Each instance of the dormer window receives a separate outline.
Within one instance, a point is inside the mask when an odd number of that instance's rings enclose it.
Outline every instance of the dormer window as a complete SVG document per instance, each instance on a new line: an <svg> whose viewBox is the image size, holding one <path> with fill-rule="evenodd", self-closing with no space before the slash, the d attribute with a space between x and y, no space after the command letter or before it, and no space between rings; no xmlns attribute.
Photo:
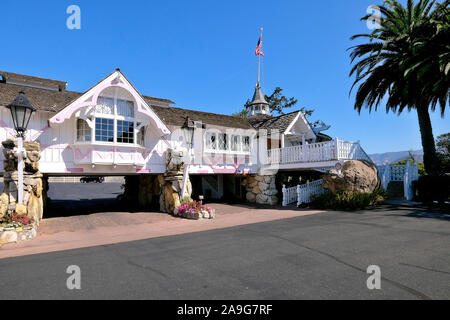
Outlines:
<svg viewBox="0 0 450 320"><path fill-rule="evenodd" d="M77 119L76 126L77 142L108 144L110 143L128 145L139 145L144 146L145 127L140 123L136 123L135 112L135 106L134 102L124 99L100 96L97 101L97 105L93 107L93 112L88 117L87 121L83 119ZM89 127L93 124L93 128Z"/></svg>

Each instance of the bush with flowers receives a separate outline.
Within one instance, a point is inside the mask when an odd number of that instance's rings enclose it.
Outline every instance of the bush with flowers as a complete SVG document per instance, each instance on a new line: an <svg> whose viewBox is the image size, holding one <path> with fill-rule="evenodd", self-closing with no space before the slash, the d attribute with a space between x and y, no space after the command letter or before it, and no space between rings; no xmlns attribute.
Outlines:
<svg viewBox="0 0 450 320"><path fill-rule="evenodd" d="M178 216L190 219L213 219L215 216L215 211L213 208L203 205L199 202L195 201L190 201L192 202L185 202L178 207L175 212Z"/></svg>
<svg viewBox="0 0 450 320"><path fill-rule="evenodd" d="M32 216L31 218L26 216L20 216L16 213L14 213L10 216L6 217L1 220L0 221L0 227L5 228L14 228L16 229L21 228L27 226L33 225L35 222L34 218Z"/></svg>

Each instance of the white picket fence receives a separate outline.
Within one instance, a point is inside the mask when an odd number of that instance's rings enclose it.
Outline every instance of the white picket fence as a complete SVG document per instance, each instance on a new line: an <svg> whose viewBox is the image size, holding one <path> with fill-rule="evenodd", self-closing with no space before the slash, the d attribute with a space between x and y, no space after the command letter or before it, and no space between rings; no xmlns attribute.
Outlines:
<svg viewBox="0 0 450 320"><path fill-rule="evenodd" d="M290 188L283 187L282 191L283 195L283 206L286 206L297 203L297 207L302 204L311 202L311 197L314 195L318 195L322 194L326 192L322 185L324 180L318 180L313 182L309 182L309 181L305 184Z"/></svg>
<svg viewBox="0 0 450 320"><path fill-rule="evenodd" d="M390 165L382 166L378 167L379 174L382 184L383 189L387 191L390 181L398 182L396 181L404 182L404 196L406 200L411 201L414 197L413 187L412 186L414 181L417 181L419 178L418 167L417 163L413 163L409 162L405 165Z"/></svg>

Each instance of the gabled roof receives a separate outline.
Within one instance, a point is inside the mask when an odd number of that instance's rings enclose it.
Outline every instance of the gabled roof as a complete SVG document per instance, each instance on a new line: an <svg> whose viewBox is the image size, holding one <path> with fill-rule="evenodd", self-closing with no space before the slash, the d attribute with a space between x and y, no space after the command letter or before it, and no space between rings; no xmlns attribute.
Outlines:
<svg viewBox="0 0 450 320"><path fill-rule="evenodd" d="M0 71L0 75L4 78L0 83L0 106L5 106L11 103L17 96L20 91L23 91L35 109L39 111L44 111L54 113L58 113L74 101L82 96L84 93L69 91L65 89L66 82L13 73ZM147 96L142 96L149 105L169 105L175 102L165 99ZM62 87L64 90L57 90ZM97 84L101 82L100 80ZM86 92L90 90L89 88Z"/></svg>

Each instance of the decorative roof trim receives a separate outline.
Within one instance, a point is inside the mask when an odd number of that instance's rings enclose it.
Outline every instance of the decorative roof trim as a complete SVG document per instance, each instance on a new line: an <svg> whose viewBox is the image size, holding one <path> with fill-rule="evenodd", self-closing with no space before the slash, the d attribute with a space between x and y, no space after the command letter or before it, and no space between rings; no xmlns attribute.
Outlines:
<svg viewBox="0 0 450 320"><path fill-rule="evenodd" d="M71 117L79 109L90 106L96 105L99 96L107 87L119 87L124 89L132 95L135 101L138 111L148 116L154 120L159 130L165 135L167 135L171 133L167 126L162 121L147 103L139 93L131 84L127 79L120 71L117 70L107 77L70 104L50 119L50 124L60 124Z"/></svg>
<svg viewBox="0 0 450 320"><path fill-rule="evenodd" d="M309 122L306 118L303 112L300 110L297 115L288 127L283 134L285 135L289 134L290 131L295 124L298 120L300 118L302 119L307 126L309 130L315 138L316 137L317 137L316 133L314 131L311 126Z"/></svg>

